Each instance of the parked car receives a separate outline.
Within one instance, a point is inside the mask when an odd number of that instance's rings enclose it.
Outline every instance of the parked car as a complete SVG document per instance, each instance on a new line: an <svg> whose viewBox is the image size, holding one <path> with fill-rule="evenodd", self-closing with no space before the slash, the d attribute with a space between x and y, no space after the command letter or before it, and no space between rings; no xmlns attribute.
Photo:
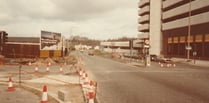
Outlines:
<svg viewBox="0 0 209 103"><path fill-rule="evenodd" d="M170 59L164 59L159 62L159 63L161 67L165 67L163 66L170 67L176 67L176 66L175 62Z"/></svg>
<svg viewBox="0 0 209 103"><path fill-rule="evenodd" d="M94 55L94 51L93 50L89 50L91 51L88 51L88 55L94 56L92 55Z"/></svg>
<svg viewBox="0 0 209 103"><path fill-rule="evenodd" d="M158 57L157 59L157 55L150 55L151 62L152 61L157 61Z"/></svg>

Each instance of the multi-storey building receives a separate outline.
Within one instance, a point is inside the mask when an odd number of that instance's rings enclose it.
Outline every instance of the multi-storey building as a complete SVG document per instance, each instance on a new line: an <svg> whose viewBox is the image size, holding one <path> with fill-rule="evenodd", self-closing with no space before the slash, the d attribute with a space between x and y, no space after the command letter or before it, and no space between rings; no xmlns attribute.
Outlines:
<svg viewBox="0 0 209 103"><path fill-rule="evenodd" d="M163 0L163 4L162 11L163 9L162 18L163 23L162 26L162 31L164 40L163 44L164 46L163 50L165 55L179 57L184 57L190 59L194 57L201 59L209 59L209 28L208 30L209 24L209 18L208 20L209 12L209 0L165 0L164 2Z"/></svg>
<svg viewBox="0 0 209 103"><path fill-rule="evenodd" d="M145 39L149 38L150 42L150 46L149 51L150 54L159 55L161 55L162 46L161 43L161 35L162 37L161 30L161 4L162 4L161 0L140 0L139 4L138 5L140 9L139 8L139 13L138 13L140 17L138 20L139 25L138 30L138 31L142 33L140 36L143 38L141 39Z"/></svg>
<svg viewBox="0 0 209 103"><path fill-rule="evenodd" d="M150 53L152 50L152 48L158 48L164 56L171 57L180 57L190 59L195 58L193 57L200 59L209 59L209 28L208 30L209 24L209 1L207 0L140 0L139 5L139 15L141 16L139 19L139 24L143 25L147 23L148 27L147 31L150 38L150 42L151 44ZM141 13L146 6L149 7L148 11L149 17L147 21L141 22L145 15ZM162 31L160 33L156 32L151 32L152 29L157 29L155 28L159 29ZM161 15L161 17L156 16L152 15L151 16L152 12L157 13L160 13L157 15ZM154 18L160 20L160 22L153 22L152 19ZM143 27L139 27L139 32L144 32L144 31ZM159 41L162 48L160 47L155 46ZM158 23L160 24L159 28L156 27L158 26L152 27L152 25L158 25ZM154 2L154 6L159 5L156 8L152 7ZM162 37L162 39L156 39L159 38ZM159 1L160 5L157 3ZM153 43L156 43L154 46Z"/></svg>

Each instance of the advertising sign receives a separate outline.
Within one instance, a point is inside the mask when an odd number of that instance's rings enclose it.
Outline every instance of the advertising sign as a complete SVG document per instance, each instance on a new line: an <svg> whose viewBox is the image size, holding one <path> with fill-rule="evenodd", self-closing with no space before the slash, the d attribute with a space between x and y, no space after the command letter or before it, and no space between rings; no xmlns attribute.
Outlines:
<svg viewBox="0 0 209 103"><path fill-rule="evenodd" d="M41 31L41 47L40 45L42 51L43 50L61 50L62 46L61 41L61 33L50 32L46 31Z"/></svg>

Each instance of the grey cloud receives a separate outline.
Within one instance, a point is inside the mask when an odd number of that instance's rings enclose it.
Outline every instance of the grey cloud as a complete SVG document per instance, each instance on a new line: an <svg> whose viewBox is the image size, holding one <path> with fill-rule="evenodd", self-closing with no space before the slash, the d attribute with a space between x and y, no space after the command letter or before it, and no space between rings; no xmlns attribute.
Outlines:
<svg viewBox="0 0 209 103"><path fill-rule="evenodd" d="M137 20L136 21L137 15L137 4L138 0L80 0L0 0L0 23L1 29L4 29L10 33L15 34L39 34L41 29L48 30L60 32L67 34L71 33L71 29L74 25L73 32L78 34L85 32L85 35L89 35L94 38L109 38L112 33L112 37L120 36L120 34L126 34L130 33L135 35L137 31L136 27L137 27ZM107 34L110 36L103 36ZM136 25L135 29L133 25Z"/></svg>
<svg viewBox="0 0 209 103"><path fill-rule="evenodd" d="M132 7L128 5L130 1L128 0L6 0L4 4L5 4L4 9L7 9L10 16L15 17L25 16L25 17L33 19L53 19L69 21L77 21L95 18L99 16L104 13L108 12L114 9L122 7ZM118 2L120 2L120 6L119 4Z"/></svg>

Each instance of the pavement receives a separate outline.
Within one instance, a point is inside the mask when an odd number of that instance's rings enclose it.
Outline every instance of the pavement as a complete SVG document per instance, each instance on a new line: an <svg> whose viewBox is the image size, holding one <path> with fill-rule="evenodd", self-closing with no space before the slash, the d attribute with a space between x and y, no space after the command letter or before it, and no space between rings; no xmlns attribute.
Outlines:
<svg viewBox="0 0 209 103"><path fill-rule="evenodd" d="M11 91L11 92L6 91L7 87L7 85L0 85L0 99L1 103L36 103L40 102L40 100L39 96L38 96L33 93L32 93L29 91L19 88L15 88L15 91Z"/></svg>
<svg viewBox="0 0 209 103"><path fill-rule="evenodd" d="M48 94L55 98L56 99L61 100L58 96L58 91L64 91L65 93L65 97L66 99L62 102L60 103L84 103L84 100L82 90L79 84L79 78L75 71L70 70L68 66L64 68L62 75L59 71L59 66L52 66L51 70L49 73L45 73L45 67L41 67L38 69L40 69L39 73L34 73L34 66L22 66L22 77L21 75L23 85L26 85L42 92L42 88L44 84L47 85ZM22 88L16 88L16 91L12 92L8 92L6 91L8 83L8 77L12 76L14 82L13 85L17 85L18 81L18 71L17 66L1 66L0 69L1 74L0 75L0 103L36 103L40 102L41 98L41 95L37 95L34 91L27 90ZM48 101L51 103L58 103L56 102L50 102L50 100Z"/></svg>
<svg viewBox="0 0 209 103"><path fill-rule="evenodd" d="M209 68L209 61L205 60L192 60L188 62L187 59L183 58L185 59L181 58L172 58L173 61L183 63L194 66L207 67Z"/></svg>
<svg viewBox="0 0 209 103"><path fill-rule="evenodd" d="M187 61L187 59L183 58L172 58L172 62L173 61L177 63L182 63L192 66L204 67L209 69L209 61L205 60L194 60L196 61L193 60ZM131 63L129 59L125 60L129 62L126 63L131 65L138 66L142 66L140 67L144 66L144 63L140 60L132 60Z"/></svg>
<svg viewBox="0 0 209 103"><path fill-rule="evenodd" d="M25 81L26 84L29 85L30 85L36 88L41 88L43 84L46 84L48 89L48 93L57 99L60 99L58 95L58 92L61 91L63 92L65 96L61 98L65 98L63 102L64 103L84 103L84 99L83 96L82 91L79 85L78 86L79 80L78 82L79 78L77 75L46 75L46 76L39 78Z"/></svg>

